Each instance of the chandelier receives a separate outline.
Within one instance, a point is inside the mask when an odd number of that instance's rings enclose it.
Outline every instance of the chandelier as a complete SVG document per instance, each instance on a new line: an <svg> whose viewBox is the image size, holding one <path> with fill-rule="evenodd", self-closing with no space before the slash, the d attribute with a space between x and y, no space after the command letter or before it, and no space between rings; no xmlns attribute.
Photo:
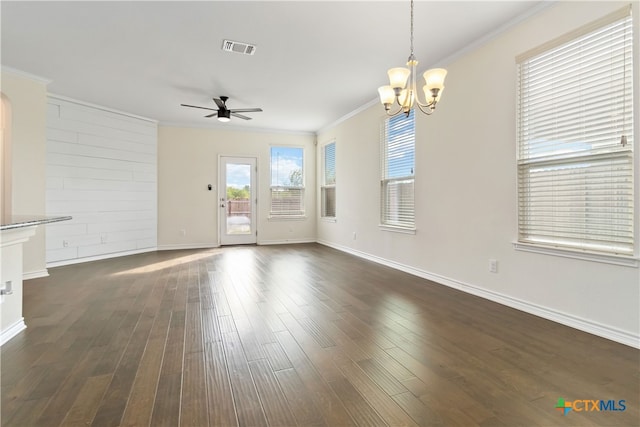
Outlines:
<svg viewBox="0 0 640 427"><path fill-rule="evenodd" d="M448 71L441 68L427 70L423 75L426 84L423 87L426 101L424 103L419 100L416 84L416 66L419 64L414 55L414 24L414 1L411 0L410 53L407 64L407 68L401 67L389 69L388 73L390 84L386 86L382 86L378 90L381 102L385 108L385 112L390 116L394 116L402 112L409 116L410 112L416 106L424 113L428 115L432 114L441 97L444 87L444 80ZM390 109L395 102L399 106L395 112ZM408 88L407 83L410 77Z"/></svg>

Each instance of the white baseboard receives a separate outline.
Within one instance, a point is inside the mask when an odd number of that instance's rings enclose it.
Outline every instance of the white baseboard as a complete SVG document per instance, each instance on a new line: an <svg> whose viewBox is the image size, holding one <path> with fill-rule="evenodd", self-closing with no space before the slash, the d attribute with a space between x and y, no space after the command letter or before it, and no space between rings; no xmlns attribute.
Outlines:
<svg viewBox="0 0 640 427"><path fill-rule="evenodd" d="M159 250L157 251L176 250L200 249L210 249L219 247L218 245L206 244L172 244L170 245L159 245L157 249Z"/></svg>
<svg viewBox="0 0 640 427"><path fill-rule="evenodd" d="M485 289L466 283L389 260L347 247L318 239L317 243L402 271L482 298L549 320L601 337L636 348L640 348L640 336L626 331L542 306Z"/></svg>
<svg viewBox="0 0 640 427"><path fill-rule="evenodd" d="M10 326L3 331L0 335L0 346L4 345L7 342L23 330L26 329L26 325L24 322L24 318L20 318L20 319Z"/></svg>
<svg viewBox="0 0 640 427"><path fill-rule="evenodd" d="M209 249L222 247L220 245L206 244L172 244L170 245L162 245L158 246L158 251L173 250L203 249ZM314 243L317 241L314 239L285 239L281 240L260 240L255 244L260 245L276 245L289 244L310 243Z"/></svg>
<svg viewBox="0 0 640 427"><path fill-rule="evenodd" d="M46 263L48 268L63 266L81 263L94 261L113 258L144 253L157 251L159 249L156 247L152 247L148 248L119 252L112 253L94 256L89 257L77 258Z"/></svg>
<svg viewBox="0 0 640 427"><path fill-rule="evenodd" d="M45 267L45 269L37 271L29 272L23 272L23 281L33 279L47 277L49 276L48 270Z"/></svg>
<svg viewBox="0 0 640 427"><path fill-rule="evenodd" d="M262 240L258 241L257 245L276 245L293 244L312 243L316 243L316 239L283 239L281 240Z"/></svg>

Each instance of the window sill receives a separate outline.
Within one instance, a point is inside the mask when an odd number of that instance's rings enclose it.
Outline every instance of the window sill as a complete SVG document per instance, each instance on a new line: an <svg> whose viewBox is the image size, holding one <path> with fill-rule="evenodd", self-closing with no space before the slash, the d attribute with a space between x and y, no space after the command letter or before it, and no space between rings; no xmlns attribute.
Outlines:
<svg viewBox="0 0 640 427"><path fill-rule="evenodd" d="M304 215L291 215L287 216L283 215L284 216L270 216L268 217L268 221L297 221L306 220L308 216Z"/></svg>
<svg viewBox="0 0 640 427"><path fill-rule="evenodd" d="M416 229L414 228L410 228L394 226L380 224L379 227L380 230L385 231L394 232L404 234L408 234L415 235L416 233Z"/></svg>
<svg viewBox="0 0 640 427"><path fill-rule="evenodd" d="M332 223L336 223L337 221L336 217L320 217L321 221L326 222Z"/></svg>
<svg viewBox="0 0 640 427"><path fill-rule="evenodd" d="M611 264L636 268L640 265L640 259L632 256L614 255L584 251L574 250L536 244L519 242L512 242L514 250L543 254L583 260Z"/></svg>

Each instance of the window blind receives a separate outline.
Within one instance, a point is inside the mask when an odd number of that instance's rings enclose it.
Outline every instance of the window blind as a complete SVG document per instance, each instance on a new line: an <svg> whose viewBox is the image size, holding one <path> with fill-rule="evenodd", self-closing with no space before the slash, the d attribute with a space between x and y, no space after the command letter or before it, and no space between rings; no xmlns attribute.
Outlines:
<svg viewBox="0 0 640 427"><path fill-rule="evenodd" d="M628 12L622 16L618 15L583 34L530 56L520 59L517 65L518 77L517 135L518 143L519 241L573 249L627 255L634 254L633 146L632 21Z"/></svg>
<svg viewBox="0 0 640 427"><path fill-rule="evenodd" d="M414 184L415 146L415 117L412 110L408 117L402 114L385 119L381 128L381 224L386 225L407 228L413 228L415 224Z"/></svg>
<svg viewBox="0 0 640 427"><path fill-rule="evenodd" d="M321 217L336 217L336 169L335 142L324 145L323 156L323 184L321 187Z"/></svg>
<svg viewBox="0 0 640 427"><path fill-rule="evenodd" d="M330 185L335 184L336 180L336 175L335 166L336 162L335 151L335 142L324 145L324 185Z"/></svg>
<svg viewBox="0 0 640 427"><path fill-rule="evenodd" d="M271 189L271 216L295 216L304 215L304 188L298 187L272 186Z"/></svg>

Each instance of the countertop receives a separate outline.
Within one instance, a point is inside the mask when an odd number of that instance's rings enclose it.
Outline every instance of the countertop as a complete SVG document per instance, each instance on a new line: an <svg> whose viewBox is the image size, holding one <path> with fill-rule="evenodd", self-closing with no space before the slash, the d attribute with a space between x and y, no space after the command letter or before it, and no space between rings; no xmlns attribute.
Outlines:
<svg viewBox="0 0 640 427"><path fill-rule="evenodd" d="M72 216L57 216L35 215L13 215L6 219L0 226L0 231L45 224L62 221L71 220Z"/></svg>

